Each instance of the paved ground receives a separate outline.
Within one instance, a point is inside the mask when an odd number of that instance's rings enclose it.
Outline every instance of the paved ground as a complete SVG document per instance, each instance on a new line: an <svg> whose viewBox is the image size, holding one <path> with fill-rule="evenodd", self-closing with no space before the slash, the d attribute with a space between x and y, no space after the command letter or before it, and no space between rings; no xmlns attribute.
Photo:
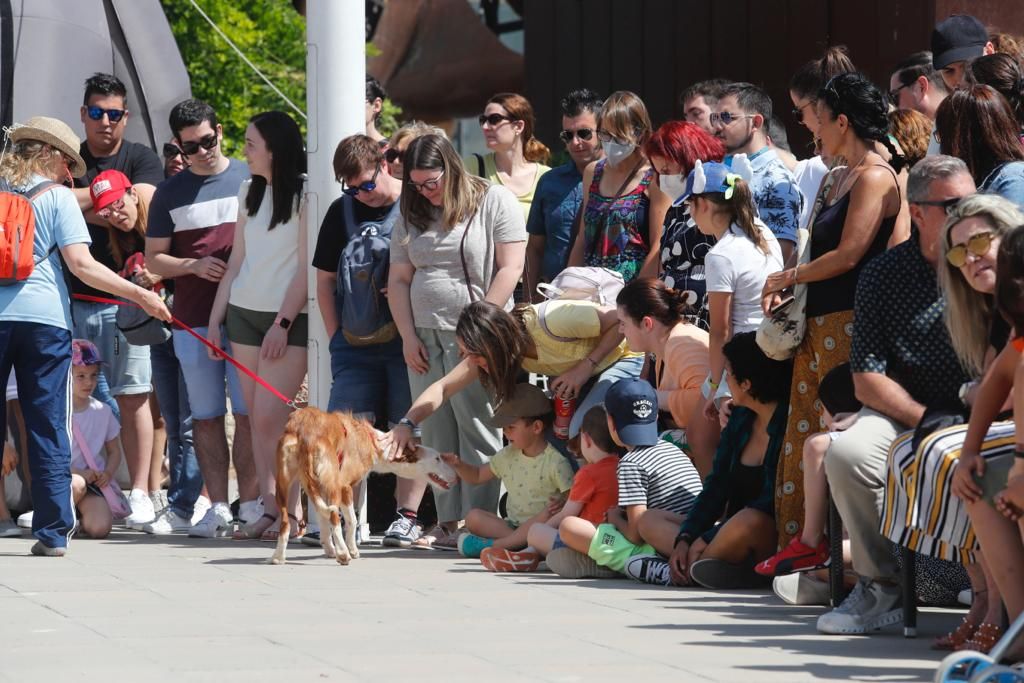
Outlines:
<svg viewBox="0 0 1024 683"><path fill-rule="evenodd" d="M870 638L819 637L811 626L820 608L783 606L773 595L653 589L626 581L565 581L550 574L492 575L477 564L447 553L364 548L363 558L341 568L314 549L292 543L287 567L265 565L273 549L269 544L150 536L117 530L107 541L75 540L66 559L29 557L30 538L0 540L0 641L3 651L0 681L345 681L445 680L450 681L704 681L929 681L941 656L927 648L931 636L955 624L955 613L926 609L921 616L922 637L907 641L894 630Z"/></svg>

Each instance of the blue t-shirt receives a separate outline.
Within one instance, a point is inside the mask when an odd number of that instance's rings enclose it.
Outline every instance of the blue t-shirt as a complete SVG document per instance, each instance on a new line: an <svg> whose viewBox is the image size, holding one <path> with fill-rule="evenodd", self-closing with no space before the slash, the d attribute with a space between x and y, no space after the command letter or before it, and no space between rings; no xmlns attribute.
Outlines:
<svg viewBox="0 0 1024 683"><path fill-rule="evenodd" d="M546 237L542 271L543 280L550 282L566 266L573 227L582 201L582 177L574 163L570 162L546 172L538 181L526 226L528 234Z"/></svg>
<svg viewBox="0 0 1024 683"><path fill-rule="evenodd" d="M760 217L778 239L797 243L801 215L805 199L792 173L781 160L773 149L766 147L748 157L753 173L750 188ZM726 163L731 162L731 157L727 157Z"/></svg>
<svg viewBox="0 0 1024 683"><path fill-rule="evenodd" d="M40 323L68 330L72 329L69 294L63 273L59 249L72 244L92 244L82 212L74 195L67 187L53 187L33 201L35 217L34 250L35 267L29 278L19 284L0 287L0 321L14 321ZM48 179L35 174L25 189L29 189ZM47 258L47 253L55 244L56 248Z"/></svg>
<svg viewBox="0 0 1024 683"><path fill-rule="evenodd" d="M979 187L979 192L996 194L1017 204L1020 208L1024 209L1024 161L1013 161L998 166L983 180Z"/></svg>

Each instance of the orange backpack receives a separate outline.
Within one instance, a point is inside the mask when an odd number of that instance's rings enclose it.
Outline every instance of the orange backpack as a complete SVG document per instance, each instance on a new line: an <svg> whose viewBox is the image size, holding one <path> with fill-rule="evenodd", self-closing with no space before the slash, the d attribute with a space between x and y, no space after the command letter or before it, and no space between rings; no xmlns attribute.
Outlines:
<svg viewBox="0 0 1024 683"><path fill-rule="evenodd" d="M13 188L8 184L0 185L0 286L10 286L25 281L32 273L35 267L56 250L56 245L52 246L44 257L38 261L34 260L34 243L35 219L32 200L59 185L50 181L45 181L24 192Z"/></svg>

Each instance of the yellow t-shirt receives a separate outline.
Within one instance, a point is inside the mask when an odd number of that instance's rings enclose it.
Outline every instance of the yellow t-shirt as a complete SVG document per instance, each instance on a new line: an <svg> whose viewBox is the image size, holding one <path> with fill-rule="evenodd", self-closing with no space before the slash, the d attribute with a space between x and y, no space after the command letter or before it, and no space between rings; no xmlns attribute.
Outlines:
<svg viewBox="0 0 1024 683"><path fill-rule="evenodd" d="M537 162L536 171L532 186L526 194L516 195L524 214L524 218L528 219L532 203L538 182L547 171L551 170L549 166ZM483 177L495 184L505 186L498 173L495 162L495 154L492 152L481 156L484 163L484 172ZM479 161L476 155L471 154L463 158L464 165L468 172L475 175L479 175Z"/></svg>
<svg viewBox="0 0 1024 683"><path fill-rule="evenodd" d="M491 470L501 480L508 492L506 507L507 519L518 526L543 510L550 498L570 489L572 485L574 474L569 461L549 444L540 454L534 457L528 457L519 449L511 445L504 448L493 456L490 461Z"/></svg>
<svg viewBox="0 0 1024 683"><path fill-rule="evenodd" d="M536 347L538 358L523 357L522 367L528 372L553 376L558 376L575 366L596 348L601 338L600 305L589 301L571 300L554 300L545 303L531 305L524 313L525 326ZM630 352L625 339L600 362L591 375L598 374L623 357L629 355L642 355ZM546 331L540 320L540 308L544 307L544 320ZM553 335L571 340L556 339Z"/></svg>

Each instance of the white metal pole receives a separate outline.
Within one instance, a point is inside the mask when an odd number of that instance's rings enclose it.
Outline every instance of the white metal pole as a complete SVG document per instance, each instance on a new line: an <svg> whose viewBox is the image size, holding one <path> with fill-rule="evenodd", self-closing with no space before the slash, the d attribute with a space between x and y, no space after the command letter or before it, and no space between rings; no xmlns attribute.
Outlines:
<svg viewBox="0 0 1024 683"><path fill-rule="evenodd" d="M321 223L330 203L340 195L340 189L335 181L332 166L333 152L343 137L365 131L365 0L308 0L306 4L307 50L308 176L307 233L311 260ZM310 404L322 408L327 407L331 386L329 342L317 305L315 269L310 267L308 273L308 309L309 325L308 370ZM369 530L366 519L364 484L361 505L362 538L368 538Z"/></svg>

